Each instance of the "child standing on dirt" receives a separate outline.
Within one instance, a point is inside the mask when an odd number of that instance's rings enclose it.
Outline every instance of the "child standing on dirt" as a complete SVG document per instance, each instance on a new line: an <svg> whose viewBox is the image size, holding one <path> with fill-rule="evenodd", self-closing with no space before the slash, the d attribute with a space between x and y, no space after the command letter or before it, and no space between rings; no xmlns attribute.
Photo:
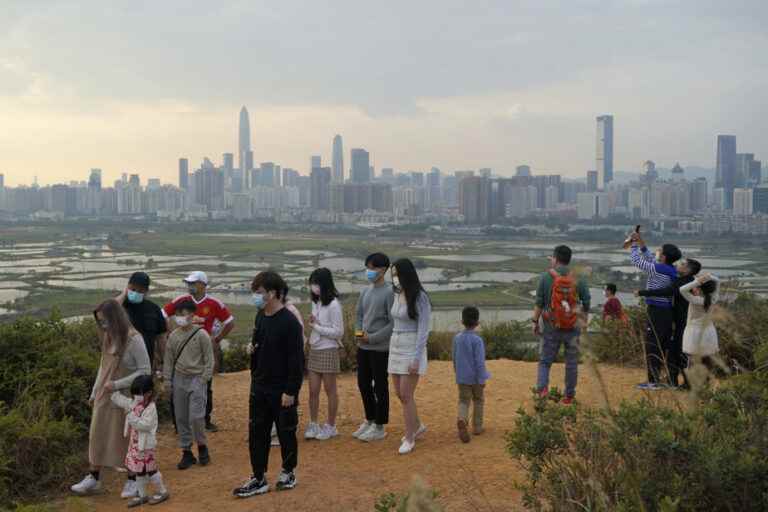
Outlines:
<svg viewBox="0 0 768 512"><path fill-rule="evenodd" d="M485 349L483 340L476 332L479 322L479 310L475 307L464 307L462 314L462 324L466 329L454 337L452 351L452 357L459 394L457 427L460 440L467 444L470 440L468 428L470 402L473 406L472 426L474 435L480 435L483 431L484 395L485 383L490 377L485 364Z"/></svg>
<svg viewBox="0 0 768 512"><path fill-rule="evenodd" d="M169 494L163 482L162 475L159 471L156 459L156 449L157 443L156 436L158 421L153 381L152 376L142 375L134 379L131 386L132 400L117 392L111 394L111 399L114 404L127 412L124 429L124 433L129 439L129 445L125 460L125 468L136 476L138 495L127 504L130 509L147 503L154 505L164 502L169 498ZM157 492L150 497L145 493L149 481L155 486Z"/></svg>

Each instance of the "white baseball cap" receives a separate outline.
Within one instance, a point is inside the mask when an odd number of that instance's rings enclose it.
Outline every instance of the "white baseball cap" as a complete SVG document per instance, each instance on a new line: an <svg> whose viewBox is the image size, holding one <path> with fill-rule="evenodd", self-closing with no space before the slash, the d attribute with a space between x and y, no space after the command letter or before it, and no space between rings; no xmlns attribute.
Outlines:
<svg viewBox="0 0 768 512"><path fill-rule="evenodd" d="M208 284L208 280L207 276L204 272L200 271L194 271L187 276L183 281L189 283L201 282L207 285Z"/></svg>

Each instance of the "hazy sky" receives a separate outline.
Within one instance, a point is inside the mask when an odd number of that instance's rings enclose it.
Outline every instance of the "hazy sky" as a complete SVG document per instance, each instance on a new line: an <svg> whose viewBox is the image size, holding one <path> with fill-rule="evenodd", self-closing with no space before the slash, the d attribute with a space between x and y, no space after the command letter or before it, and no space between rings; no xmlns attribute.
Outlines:
<svg viewBox="0 0 768 512"><path fill-rule="evenodd" d="M223 152L236 152L238 111L243 104L250 109L255 161L271 161L306 172L311 153L329 161L333 134L344 136L346 164L352 147L368 148L375 166L417 171L435 166L447 171L488 167L504 173L525 162L541 172L555 171L579 177L594 166L596 114L615 114L615 168L634 171L648 158L662 165L713 165L717 133L737 134L739 151L756 153L758 158L768 159L768 1L670 0L457 1L447 0L221 1L176 0L119 2L0 0L0 169L9 184L29 183L36 174L41 183L86 178L90 167L102 167L109 182L125 171L176 182L176 159L186 155L196 167L205 155L219 163Z"/></svg>

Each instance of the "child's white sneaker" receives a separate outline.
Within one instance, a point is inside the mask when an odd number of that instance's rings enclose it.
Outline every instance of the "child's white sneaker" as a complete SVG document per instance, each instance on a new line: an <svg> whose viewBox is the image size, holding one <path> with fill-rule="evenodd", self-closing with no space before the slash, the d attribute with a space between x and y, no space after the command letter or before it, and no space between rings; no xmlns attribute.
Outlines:
<svg viewBox="0 0 768 512"><path fill-rule="evenodd" d="M121 493L121 498L124 499L135 498L139 496L139 491L137 482L134 480L126 480L123 489Z"/></svg>
<svg viewBox="0 0 768 512"><path fill-rule="evenodd" d="M101 491L102 486L100 481L95 479L90 473L82 480L78 483L71 486L71 491L75 493L80 495L84 495L96 493Z"/></svg>

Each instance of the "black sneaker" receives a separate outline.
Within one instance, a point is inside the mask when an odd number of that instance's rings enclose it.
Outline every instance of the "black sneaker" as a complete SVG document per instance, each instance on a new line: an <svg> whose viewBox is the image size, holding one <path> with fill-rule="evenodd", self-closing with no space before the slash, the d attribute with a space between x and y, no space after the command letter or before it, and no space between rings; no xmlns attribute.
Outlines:
<svg viewBox="0 0 768 512"><path fill-rule="evenodd" d="M233 495L239 498L246 498L267 493L269 490L269 485L265 477L258 479L256 477L252 477L240 487L233 489Z"/></svg>
<svg viewBox="0 0 768 512"><path fill-rule="evenodd" d="M279 491L292 489L296 486L297 482L294 471L288 472L282 469L275 488Z"/></svg>
<svg viewBox="0 0 768 512"><path fill-rule="evenodd" d="M219 430L218 426L209 420L207 423L206 421L205 427L206 431L211 432L218 432Z"/></svg>
<svg viewBox="0 0 768 512"><path fill-rule="evenodd" d="M201 466L207 466L210 462L210 455L207 446L203 445L198 447L198 454L199 462Z"/></svg>
<svg viewBox="0 0 768 512"><path fill-rule="evenodd" d="M184 450L180 461L177 465L178 470L185 470L196 464L197 464L197 460L194 456L191 450Z"/></svg>

